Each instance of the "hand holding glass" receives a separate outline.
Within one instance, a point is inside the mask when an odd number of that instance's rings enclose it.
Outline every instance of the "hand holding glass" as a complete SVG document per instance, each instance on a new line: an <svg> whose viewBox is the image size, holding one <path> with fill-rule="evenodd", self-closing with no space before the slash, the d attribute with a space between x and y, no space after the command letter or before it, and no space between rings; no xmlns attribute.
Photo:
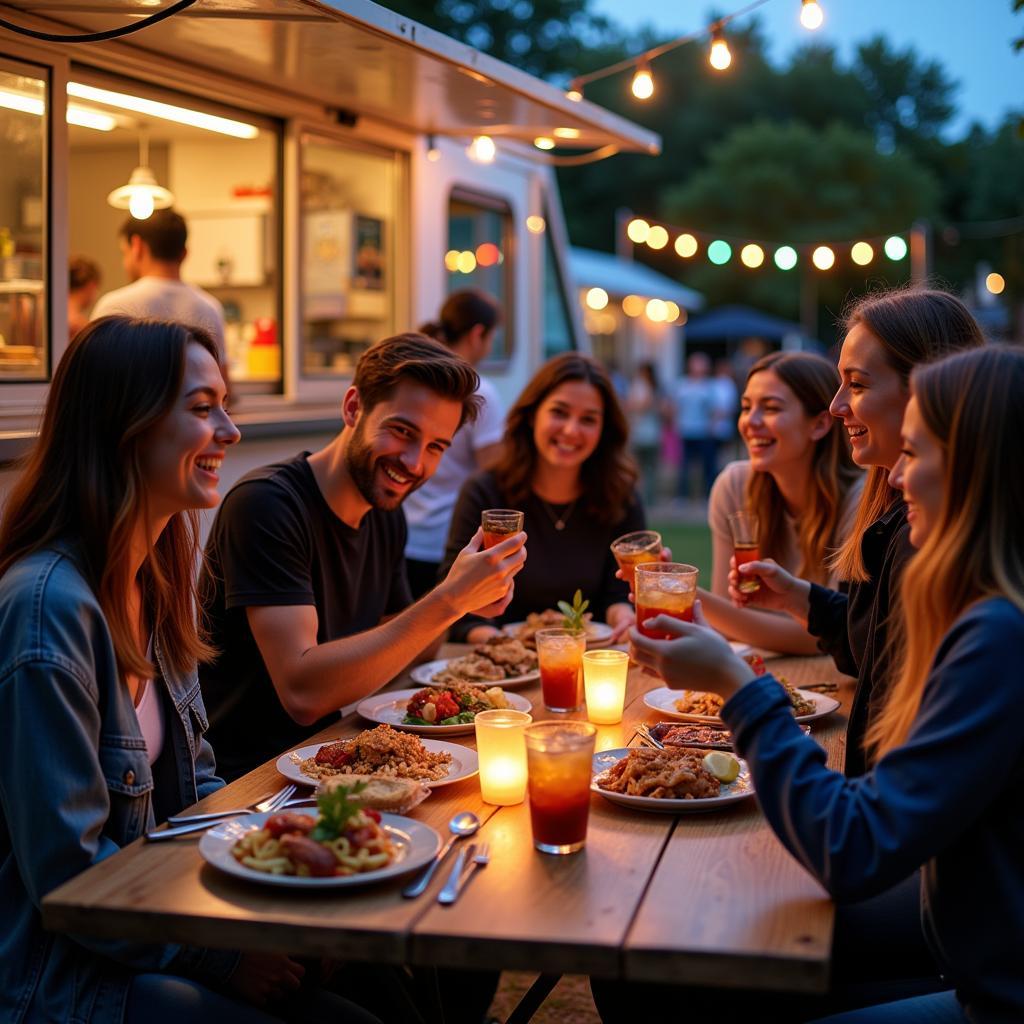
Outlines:
<svg viewBox="0 0 1024 1024"><path fill-rule="evenodd" d="M511 536L523 530L524 514L520 511L504 509L482 510L481 517L481 523L483 531L483 549L489 549Z"/></svg>
<svg viewBox="0 0 1024 1024"><path fill-rule="evenodd" d="M737 567L748 562L759 560L758 531L758 516L745 510L740 510L729 515L728 520L733 539L735 560ZM738 589L743 593L754 593L761 588L761 580L753 573L740 573L742 578Z"/></svg>
<svg viewBox="0 0 1024 1024"><path fill-rule="evenodd" d="M635 565L650 563L658 561L662 550L662 539L659 532L646 530L633 532L617 538L611 545L611 550L624 577L635 593Z"/></svg>
<svg viewBox="0 0 1024 1024"><path fill-rule="evenodd" d="M636 566L636 613L637 627L644 636L656 639L672 639L671 635L657 630L645 628L644 622L662 614L671 616L684 621L692 621L699 569L689 564L658 562Z"/></svg>

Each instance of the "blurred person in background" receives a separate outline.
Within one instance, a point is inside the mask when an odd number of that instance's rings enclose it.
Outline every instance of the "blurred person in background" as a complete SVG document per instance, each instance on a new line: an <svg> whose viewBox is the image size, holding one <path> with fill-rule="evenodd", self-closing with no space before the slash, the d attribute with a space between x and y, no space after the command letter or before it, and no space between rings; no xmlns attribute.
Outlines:
<svg viewBox="0 0 1024 1024"><path fill-rule="evenodd" d="M739 406L739 393L729 359L719 358L715 363L715 371L713 379L714 394L712 433L716 441L717 457L720 464L722 457L728 458L731 454L732 443L736 437L736 417Z"/></svg>
<svg viewBox="0 0 1024 1024"><path fill-rule="evenodd" d="M480 401L477 418L459 428L433 476L407 498L403 506L408 530L405 552L407 573L413 600L417 599L436 586L453 509L463 482L478 470L490 468L501 454L504 429L504 409L496 387L480 373L477 395ZM479 290L466 289L452 293L442 307L438 321L424 324L419 331L445 345L475 368L488 357L495 332L501 321L501 307L491 296Z"/></svg>
<svg viewBox="0 0 1024 1024"><path fill-rule="evenodd" d="M655 365L651 362L645 362L638 365L629 386L626 401L626 408L630 422L630 437L633 453L637 461L640 473L640 487L645 505L650 506L656 499L662 440L663 423L672 416L671 402L664 395L659 382Z"/></svg>
<svg viewBox="0 0 1024 1024"><path fill-rule="evenodd" d="M706 498L717 474L717 442L712 431L715 412L715 386L711 378L711 360L705 352L694 352L687 358L687 374L679 379L676 391L677 425L682 445L682 461L678 485L678 498L689 498L692 467L697 466L701 474L699 496Z"/></svg>
<svg viewBox="0 0 1024 1024"><path fill-rule="evenodd" d="M68 327L69 341L90 321L89 313L97 299L101 282L101 273L99 265L94 261L84 256L75 256L69 263L68 316Z"/></svg>

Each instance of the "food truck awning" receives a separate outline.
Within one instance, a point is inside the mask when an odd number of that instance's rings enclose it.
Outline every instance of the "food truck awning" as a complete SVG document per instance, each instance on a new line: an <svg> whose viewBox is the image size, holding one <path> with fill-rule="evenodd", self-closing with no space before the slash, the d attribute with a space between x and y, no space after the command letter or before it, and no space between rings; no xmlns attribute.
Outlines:
<svg viewBox="0 0 1024 1024"><path fill-rule="evenodd" d="M537 136L555 137L560 145L589 151L603 147L653 154L660 152L660 137L588 101L571 101L562 90L367 0L336 0L331 5L313 0L200 0L196 5L124 39L133 48L264 85L336 109L341 116L364 116L419 133L460 136L484 134L530 142ZM144 17L171 3L148 0L16 0L5 5L8 10L25 12L27 25L39 17L68 30L101 31Z"/></svg>

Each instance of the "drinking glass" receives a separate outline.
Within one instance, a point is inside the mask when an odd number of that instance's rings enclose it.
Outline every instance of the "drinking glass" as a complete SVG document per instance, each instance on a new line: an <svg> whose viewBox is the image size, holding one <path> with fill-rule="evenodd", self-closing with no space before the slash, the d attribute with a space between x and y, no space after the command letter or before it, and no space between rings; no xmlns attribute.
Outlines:
<svg viewBox="0 0 1024 1024"><path fill-rule="evenodd" d="M483 549L488 549L522 530L524 522L524 514L520 511L504 509L482 510L481 517L481 523L483 530Z"/></svg>
<svg viewBox="0 0 1024 1024"><path fill-rule="evenodd" d="M629 657L624 651L614 650L585 651L582 659L587 715L589 722L601 725L617 724L622 720L628 672Z"/></svg>
<svg viewBox="0 0 1024 1024"><path fill-rule="evenodd" d="M635 565L658 561L662 548L662 539L659 532L644 530L623 535L611 543L611 550L621 571L635 593Z"/></svg>
<svg viewBox="0 0 1024 1024"><path fill-rule="evenodd" d="M582 704L580 680L582 657L586 649L586 635L584 631L575 631L564 628L539 629L535 636L544 705L548 711L561 712L577 710Z"/></svg>
<svg viewBox="0 0 1024 1024"><path fill-rule="evenodd" d="M749 511L741 510L728 515L728 520L733 539L734 553L737 566L747 562L759 560L758 531L758 517ZM762 583L755 573L740 573L741 579L738 589L744 593L754 593L760 589Z"/></svg>
<svg viewBox="0 0 1024 1024"><path fill-rule="evenodd" d="M635 591L637 627L643 636L658 639L672 639L671 635L662 631L645 628L643 624L646 620L664 614L685 621L692 621L699 569L689 564L659 562L637 565L636 570L636 587Z"/></svg>
<svg viewBox="0 0 1024 1024"><path fill-rule="evenodd" d="M534 845L537 850L551 854L570 854L581 850L585 843L590 802L590 792L596 728L587 722L537 722L525 730L527 755L529 802Z"/></svg>
<svg viewBox="0 0 1024 1024"><path fill-rule="evenodd" d="M524 731L532 721L532 715L513 709L494 709L478 713L474 720L478 756L481 793L483 802L500 806L509 806L523 802L526 791L527 772Z"/></svg>

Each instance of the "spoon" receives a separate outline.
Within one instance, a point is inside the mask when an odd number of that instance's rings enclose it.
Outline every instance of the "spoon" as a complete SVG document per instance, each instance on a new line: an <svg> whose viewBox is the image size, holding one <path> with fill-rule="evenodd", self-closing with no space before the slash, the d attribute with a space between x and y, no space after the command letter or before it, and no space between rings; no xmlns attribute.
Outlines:
<svg viewBox="0 0 1024 1024"><path fill-rule="evenodd" d="M438 867L442 863L456 841L460 838L471 836L480 828L480 819L474 813L467 811L462 811L455 815L448 824L449 830L452 834L433 861L431 861L420 875L402 890L402 896L409 898L416 898L425 891Z"/></svg>

